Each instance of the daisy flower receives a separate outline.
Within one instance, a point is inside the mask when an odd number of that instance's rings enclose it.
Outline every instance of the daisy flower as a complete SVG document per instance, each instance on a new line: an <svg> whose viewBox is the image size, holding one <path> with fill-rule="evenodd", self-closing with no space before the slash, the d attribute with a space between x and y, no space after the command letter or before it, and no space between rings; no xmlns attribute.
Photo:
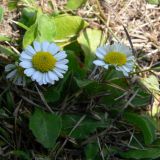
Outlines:
<svg viewBox="0 0 160 160"><path fill-rule="evenodd" d="M108 69L109 66L114 66L116 70L121 71L122 71L125 76L128 76L131 71L133 71L134 65L134 57L130 48L122 44L118 43L115 43L111 45L107 45L97 48L96 53L97 58L98 56L98 60L93 61L93 62L95 65L105 67L103 68Z"/></svg>
<svg viewBox="0 0 160 160"><path fill-rule="evenodd" d="M45 84L50 83L48 84L53 84L61 78L63 78L63 74L68 70L68 66L66 65L68 62L67 58L66 60L67 54L66 55L65 51L60 51L60 47L53 43L45 42L40 43L36 41L33 42L33 47L31 46L26 47L26 49L21 53L20 58L20 66L24 68L24 73L34 81L38 82L39 85Z"/></svg>
<svg viewBox="0 0 160 160"><path fill-rule="evenodd" d="M6 72L8 73L6 77L6 79L10 80L11 81L15 84L18 85L25 86L26 82L26 81L25 77L26 78L23 71L23 68L19 66L20 65L16 62L15 64L9 64L5 66L5 72Z"/></svg>

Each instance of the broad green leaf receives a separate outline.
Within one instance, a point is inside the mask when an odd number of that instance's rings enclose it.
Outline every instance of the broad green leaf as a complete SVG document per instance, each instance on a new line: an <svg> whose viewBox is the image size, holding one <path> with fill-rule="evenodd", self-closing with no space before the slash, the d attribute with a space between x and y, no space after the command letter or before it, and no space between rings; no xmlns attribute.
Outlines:
<svg viewBox="0 0 160 160"><path fill-rule="evenodd" d="M37 109L31 117L30 116L29 127L39 143L40 143L46 148L53 148L55 144L56 140L58 137L60 133L61 129L61 118L55 114L47 113L43 111Z"/></svg>
<svg viewBox="0 0 160 160"><path fill-rule="evenodd" d="M77 16L73 16L65 14L61 14L63 15L59 15L55 17L54 18L56 29L56 33L55 40L66 40L66 39L68 40L73 37L77 36L79 32L87 26L88 26L88 23L81 18L82 17Z"/></svg>
<svg viewBox="0 0 160 160"><path fill-rule="evenodd" d="M0 6L0 23L1 23L3 19L4 11L3 7Z"/></svg>
<svg viewBox="0 0 160 160"><path fill-rule="evenodd" d="M82 80L75 78L76 82L78 86L78 87L83 88L92 83L94 82L90 80L85 79L83 80Z"/></svg>
<svg viewBox="0 0 160 160"><path fill-rule="evenodd" d="M30 160L31 158L28 153L25 152L21 150L16 150L9 152L16 157L21 159L22 160Z"/></svg>
<svg viewBox="0 0 160 160"><path fill-rule="evenodd" d="M88 117L85 118L77 127L72 133L71 136L72 137L79 139L82 139L88 137L89 135L90 134L96 131L97 128L103 128L107 127L108 122L103 118L102 120L96 120L88 116ZM63 125L62 132L63 134L68 135L73 128L78 122L81 118L83 116L77 115L63 115L62 118L62 127Z"/></svg>
<svg viewBox="0 0 160 160"><path fill-rule="evenodd" d="M36 13L35 9L28 8L24 8L22 11L22 14L20 20L18 21L22 23L26 26L29 27L35 23L37 13Z"/></svg>
<svg viewBox="0 0 160 160"><path fill-rule="evenodd" d="M147 159L151 160L155 159L160 158L160 148L148 148L141 150L142 149L135 150L137 149L131 149L128 151L120 152L121 157L129 159L134 159L138 160Z"/></svg>
<svg viewBox="0 0 160 160"><path fill-rule="evenodd" d="M82 64L78 63L78 58L74 53L70 53L69 55L68 53L69 65L68 63L70 71L74 72L73 73L73 77L74 76L79 79L83 79L85 77L86 73L86 71L83 66L80 65Z"/></svg>
<svg viewBox="0 0 160 160"><path fill-rule="evenodd" d="M35 24L32 25L26 32L23 39L23 46L24 48L31 44L34 40L36 40L40 42L47 41L53 41L54 37L56 32L54 23L53 18L50 17L44 14L43 14L39 16L38 17L35 23Z"/></svg>
<svg viewBox="0 0 160 160"><path fill-rule="evenodd" d="M58 100L59 100L60 96L60 94L59 90L58 90L54 87L50 87L52 88L47 89L46 93L45 91L44 94L45 99L48 103L55 102Z"/></svg>
<svg viewBox="0 0 160 160"><path fill-rule="evenodd" d="M148 76L150 77L144 78L140 78L139 81L140 79L140 83L142 83L150 92L154 94L155 93L159 93L160 91L158 79L156 76L152 75Z"/></svg>
<svg viewBox="0 0 160 160"><path fill-rule="evenodd" d="M50 41L51 43L54 39L55 33L56 35L56 30L53 18L50 17L44 14L40 16L38 20L38 24L37 31L36 40L41 42L46 41Z"/></svg>
<svg viewBox="0 0 160 160"><path fill-rule="evenodd" d="M93 61L95 58L96 57L95 54L97 47L103 44L104 43L104 39L103 36L104 38L102 31L100 30L95 29L87 28L85 31L81 32L80 36L78 37L78 41L81 46L81 47L85 54L85 64L88 69L89 66L89 68L93 65Z"/></svg>
<svg viewBox="0 0 160 160"><path fill-rule="evenodd" d="M68 0L66 7L70 9L77 9L87 2L87 0Z"/></svg>
<svg viewBox="0 0 160 160"><path fill-rule="evenodd" d="M90 143L85 147L85 151L86 159L89 160L95 160L97 155L99 152L99 150L98 143Z"/></svg>
<svg viewBox="0 0 160 160"><path fill-rule="evenodd" d="M124 76L122 72L118 71L113 67L110 66L108 69L109 70L106 70L104 74L105 74L104 77L106 81L112 81L116 79L120 79L124 78ZM125 83L127 83L126 81Z"/></svg>
<svg viewBox="0 0 160 160"><path fill-rule="evenodd" d="M135 106L136 107L145 107L150 104L151 99L151 95L142 89L139 88L139 90L137 94L131 102L131 104Z"/></svg>
<svg viewBox="0 0 160 160"><path fill-rule="evenodd" d="M147 0L148 3L157 5L160 4L160 1L158 0Z"/></svg>
<svg viewBox="0 0 160 160"><path fill-rule="evenodd" d="M127 112L125 113L124 114L124 119L135 126L136 127L138 127L141 131L143 135L145 144L151 144L156 138L156 127L154 123L153 122L153 121L149 116L139 115L135 113L131 113Z"/></svg>
<svg viewBox="0 0 160 160"><path fill-rule="evenodd" d="M29 45L35 40L37 32L37 28L38 26L36 22L35 24L34 24L26 31L24 36L23 39L23 48L25 48Z"/></svg>

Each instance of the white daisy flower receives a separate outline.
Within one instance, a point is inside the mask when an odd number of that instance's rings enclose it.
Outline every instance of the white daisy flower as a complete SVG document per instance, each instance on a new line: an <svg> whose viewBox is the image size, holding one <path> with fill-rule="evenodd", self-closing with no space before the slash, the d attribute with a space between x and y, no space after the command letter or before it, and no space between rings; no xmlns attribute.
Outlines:
<svg viewBox="0 0 160 160"><path fill-rule="evenodd" d="M107 45L97 48L96 52L96 56L100 59L93 61L93 62L95 65L105 67L103 68L108 69L109 66L114 66L116 70L121 71L122 71L125 76L128 76L131 71L133 71L134 65L134 57L130 48L122 44L118 43L115 43L111 45Z"/></svg>
<svg viewBox="0 0 160 160"><path fill-rule="evenodd" d="M65 51L60 51L60 47L53 43L45 42L40 43L36 41L33 42L33 47L31 46L26 47L26 49L21 53L20 58L20 66L24 68L24 73L34 81L38 82L40 84L38 85L46 84L48 83L53 84L61 78L63 78L63 74L68 70L68 66L66 65L68 62L67 58L66 60L67 55Z"/></svg>
<svg viewBox="0 0 160 160"><path fill-rule="evenodd" d="M26 85L26 81L25 77L26 78L23 71L24 71L22 67L19 66L17 62L14 64L9 64L5 66L5 72L9 72L8 73L6 77L6 79L8 79L14 83L16 85L24 86Z"/></svg>

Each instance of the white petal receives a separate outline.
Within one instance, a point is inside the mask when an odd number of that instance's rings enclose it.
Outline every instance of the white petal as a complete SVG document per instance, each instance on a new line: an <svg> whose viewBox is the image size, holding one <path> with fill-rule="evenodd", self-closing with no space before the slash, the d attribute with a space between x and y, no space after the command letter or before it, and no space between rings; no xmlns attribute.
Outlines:
<svg viewBox="0 0 160 160"><path fill-rule="evenodd" d="M33 43L35 51L37 52L41 51L41 44L39 42L35 41Z"/></svg>
<svg viewBox="0 0 160 160"><path fill-rule="evenodd" d="M43 73L42 80L43 83L41 84L47 84L46 77L46 73Z"/></svg>
<svg viewBox="0 0 160 160"><path fill-rule="evenodd" d="M57 66L57 62L55 66L60 69L64 70L68 70L68 66L67 65L59 64Z"/></svg>
<svg viewBox="0 0 160 160"><path fill-rule="evenodd" d="M44 73L41 73L39 78L37 82L38 82L39 85L43 85L43 81Z"/></svg>
<svg viewBox="0 0 160 160"><path fill-rule="evenodd" d="M22 61L26 61L31 62L33 60L31 59L27 59L20 57L19 60Z"/></svg>
<svg viewBox="0 0 160 160"><path fill-rule="evenodd" d="M104 66L102 66L106 69L108 69L109 65L107 64Z"/></svg>
<svg viewBox="0 0 160 160"><path fill-rule="evenodd" d="M123 72L124 76L128 76L128 72L125 70L124 66L120 67L116 67L116 70L121 71Z"/></svg>
<svg viewBox="0 0 160 160"><path fill-rule="evenodd" d="M60 47L53 43L51 43L48 47L48 52L52 53L54 56L59 50L60 52Z"/></svg>
<svg viewBox="0 0 160 160"><path fill-rule="evenodd" d="M19 65L24 68L31 68L32 67L32 63L28 61L22 61L22 63L21 61Z"/></svg>
<svg viewBox="0 0 160 160"><path fill-rule="evenodd" d="M36 82L39 82L37 83L42 82L43 78L43 73L41 72L37 73L39 74L37 80L36 78Z"/></svg>
<svg viewBox="0 0 160 160"><path fill-rule="evenodd" d="M127 72L130 72L130 69L124 65L123 67L122 65L123 69Z"/></svg>
<svg viewBox="0 0 160 160"><path fill-rule="evenodd" d="M37 71L33 73L35 74L32 75L32 79L38 81L41 77L41 72Z"/></svg>
<svg viewBox="0 0 160 160"><path fill-rule="evenodd" d="M127 56L127 61L133 61L134 63L135 57L133 56L129 56L128 58Z"/></svg>
<svg viewBox="0 0 160 160"><path fill-rule="evenodd" d="M50 80L51 78L51 81L55 80L56 81L60 80L59 79L57 75L58 74L56 74L53 72L49 71L48 74Z"/></svg>
<svg viewBox="0 0 160 160"><path fill-rule="evenodd" d="M20 58L27 59L31 60L32 58L33 57L29 55L24 52L22 52L22 55L21 53Z"/></svg>
<svg viewBox="0 0 160 160"><path fill-rule="evenodd" d="M132 71L134 66L132 63L126 63L125 66L131 70L129 71Z"/></svg>
<svg viewBox="0 0 160 160"><path fill-rule="evenodd" d="M42 51L43 51L47 52L48 50L49 44L50 43L46 41L42 43Z"/></svg>
<svg viewBox="0 0 160 160"><path fill-rule="evenodd" d="M61 78L63 78L64 77L62 73L59 72L55 69L54 71L57 76Z"/></svg>
<svg viewBox="0 0 160 160"><path fill-rule="evenodd" d="M11 70L16 68L15 64L9 64L5 66L5 72L7 72L11 71Z"/></svg>
<svg viewBox="0 0 160 160"><path fill-rule="evenodd" d="M122 71L124 75L124 76L128 77L129 75L127 74L129 73L123 70Z"/></svg>
<svg viewBox="0 0 160 160"><path fill-rule="evenodd" d="M50 83L51 82L48 75L48 72L46 72L45 77L47 83Z"/></svg>
<svg viewBox="0 0 160 160"><path fill-rule="evenodd" d="M48 76L51 82L52 81L54 80L54 75L52 71L50 71L48 72Z"/></svg>
<svg viewBox="0 0 160 160"><path fill-rule="evenodd" d="M7 74L6 79L8 79L12 78L17 74L17 70L16 69Z"/></svg>
<svg viewBox="0 0 160 160"><path fill-rule="evenodd" d="M29 78L31 76L37 71L33 68L27 68L29 69L25 69L24 72Z"/></svg>
<svg viewBox="0 0 160 160"><path fill-rule="evenodd" d="M64 65L68 63L69 62L68 59L65 59L58 61L57 64L64 64Z"/></svg>
<svg viewBox="0 0 160 160"><path fill-rule="evenodd" d="M67 55L65 51L62 51L60 52L54 56L58 61L67 57Z"/></svg>
<svg viewBox="0 0 160 160"><path fill-rule="evenodd" d="M99 54L106 55L106 46L102 46L102 47L97 48L96 52L96 56L99 52Z"/></svg>
<svg viewBox="0 0 160 160"><path fill-rule="evenodd" d="M66 73L66 71L58 68L54 68L54 71L57 72L62 73Z"/></svg>
<svg viewBox="0 0 160 160"><path fill-rule="evenodd" d="M53 85L54 83L55 85L55 81L53 81L49 83Z"/></svg>
<svg viewBox="0 0 160 160"><path fill-rule="evenodd" d="M28 53L29 51L29 54L33 54L32 55L36 53L36 51L32 48L34 47L29 46L25 49ZM24 50L24 52L25 52L25 51Z"/></svg>
<svg viewBox="0 0 160 160"><path fill-rule="evenodd" d="M97 60L93 61L94 64L98 66L104 66L105 64L105 62L101 60Z"/></svg>
<svg viewBox="0 0 160 160"><path fill-rule="evenodd" d="M103 54L100 52L96 52L96 56L101 59L104 59L104 54Z"/></svg>

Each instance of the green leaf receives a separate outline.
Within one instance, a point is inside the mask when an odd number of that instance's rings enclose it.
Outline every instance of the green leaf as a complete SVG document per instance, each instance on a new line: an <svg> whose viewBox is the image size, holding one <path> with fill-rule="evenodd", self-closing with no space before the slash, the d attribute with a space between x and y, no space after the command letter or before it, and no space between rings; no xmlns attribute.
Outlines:
<svg viewBox="0 0 160 160"><path fill-rule="evenodd" d="M83 80L82 80L75 78L73 79L75 79L78 86L78 87L83 88L92 83L94 82L90 80L85 79Z"/></svg>
<svg viewBox="0 0 160 160"><path fill-rule="evenodd" d="M87 0L68 0L66 7L69 9L74 9L72 10L77 9L87 2Z"/></svg>
<svg viewBox="0 0 160 160"><path fill-rule="evenodd" d="M29 127L39 143L40 143L46 148L53 148L55 144L56 140L58 137L60 133L61 129L61 118L55 114L47 113L43 111L37 109L31 117L30 116Z"/></svg>
<svg viewBox="0 0 160 160"><path fill-rule="evenodd" d="M147 77L143 78L140 78L140 83L144 85L150 92L154 94L155 93L159 93L160 91L158 78L156 76L152 75L150 75L150 76L146 78Z"/></svg>
<svg viewBox="0 0 160 160"><path fill-rule="evenodd" d="M87 28L85 31L81 32L80 36L78 37L78 41L81 46L81 47L85 54L85 63L86 67L90 67L89 68L93 65L93 60L94 60L96 56L95 55L96 50L98 46L103 44L104 43L104 39L103 36L104 38L102 31L100 30L95 29Z"/></svg>
<svg viewBox="0 0 160 160"><path fill-rule="evenodd" d="M3 7L0 6L0 23L1 23L3 19L4 11Z"/></svg>
<svg viewBox="0 0 160 160"><path fill-rule="evenodd" d="M23 48L25 48L29 45L35 40L37 31L37 23L36 23L32 25L25 33L23 40Z"/></svg>
<svg viewBox="0 0 160 160"><path fill-rule="evenodd" d="M99 152L99 148L97 143L90 143L86 146L85 151L86 159L89 160L95 160L97 155Z"/></svg>
<svg viewBox="0 0 160 160"><path fill-rule="evenodd" d="M31 158L28 153L25 152L21 150L13 150L15 151L11 151L11 154L17 157L18 158L20 158L22 160L30 160Z"/></svg>
<svg viewBox="0 0 160 160"><path fill-rule="evenodd" d="M58 101L60 97L60 93L59 90L58 90L54 87L52 87L48 89L47 90L44 94L45 100L49 103Z"/></svg>
<svg viewBox="0 0 160 160"><path fill-rule="evenodd" d="M30 29L22 23L21 22L13 21L11 22L13 22L19 26L20 27L26 30Z"/></svg>
<svg viewBox="0 0 160 160"><path fill-rule="evenodd" d="M36 20L36 16L37 14L35 9L29 8L25 8L22 10L22 14L20 20L18 21L22 23L26 26L29 27L34 24Z"/></svg>
<svg viewBox="0 0 160 160"><path fill-rule="evenodd" d="M50 42L54 40L54 37L56 33L55 27L54 23L53 18L50 17L44 14L43 14L39 16L38 16L37 20L26 32L23 39L23 46L24 48L31 44L34 40L36 40L40 42L46 41L50 41Z"/></svg>
<svg viewBox="0 0 160 160"><path fill-rule="evenodd" d="M38 24L37 33L36 40L42 42L46 40L47 41L48 41L52 42L54 39L55 33L56 35L56 30L53 18L48 16L44 14L40 16L38 20Z"/></svg>
<svg viewBox="0 0 160 160"><path fill-rule="evenodd" d="M139 90L137 94L131 102L133 106L134 105L136 107L144 107L150 104L151 97L152 96L143 89L138 88L140 89Z"/></svg>
<svg viewBox="0 0 160 160"><path fill-rule="evenodd" d="M150 159L150 160L159 158L160 156L160 148L147 148L143 150L137 149L139 150L134 149L128 150L130 151L120 152L121 157L129 159L134 159L138 160L145 159Z"/></svg>
<svg viewBox="0 0 160 160"><path fill-rule="evenodd" d="M147 0L148 3L157 5L160 4L160 1L158 0Z"/></svg>
<svg viewBox="0 0 160 160"><path fill-rule="evenodd" d="M7 36L1 35L0 36L0 42L5 41L11 41L11 38Z"/></svg>
<svg viewBox="0 0 160 160"><path fill-rule="evenodd" d="M108 123L103 117L102 120L96 120L88 116L88 117L85 118L77 127L72 133L71 136L72 137L79 139L82 139L88 137L89 135L90 134L96 131L97 128L105 128L107 125ZM68 135L73 128L81 118L81 116L79 115L63 115L62 118L62 133L66 135Z"/></svg>
<svg viewBox="0 0 160 160"><path fill-rule="evenodd" d="M14 10L17 6L17 5L20 0L9 0L8 5L9 10Z"/></svg>
<svg viewBox="0 0 160 160"><path fill-rule="evenodd" d="M79 32L87 26L88 26L88 23L81 18L82 17L77 16L73 16L65 14L61 14L63 15L59 15L55 17L54 18L56 29L56 34L55 39L58 40L62 40L66 39L68 40L73 37L77 36Z"/></svg>
<svg viewBox="0 0 160 160"><path fill-rule="evenodd" d="M17 58L19 56L15 53L9 48L2 45L0 45L0 54L5 54L3 55L9 56L15 58Z"/></svg>
<svg viewBox="0 0 160 160"><path fill-rule="evenodd" d="M72 71L74 76L79 79L83 79L84 78L86 74L86 70L82 67L81 67L79 62L78 64L78 60L76 59L78 59L76 55L74 53L70 53L69 55L68 53L69 65L68 63L70 71Z"/></svg>
<svg viewBox="0 0 160 160"><path fill-rule="evenodd" d="M152 117L142 115L138 115L135 113L131 113L127 112L125 113L124 114L124 119L135 126L139 128L142 132L144 139L145 144L151 144L156 138L156 127L151 118Z"/></svg>

